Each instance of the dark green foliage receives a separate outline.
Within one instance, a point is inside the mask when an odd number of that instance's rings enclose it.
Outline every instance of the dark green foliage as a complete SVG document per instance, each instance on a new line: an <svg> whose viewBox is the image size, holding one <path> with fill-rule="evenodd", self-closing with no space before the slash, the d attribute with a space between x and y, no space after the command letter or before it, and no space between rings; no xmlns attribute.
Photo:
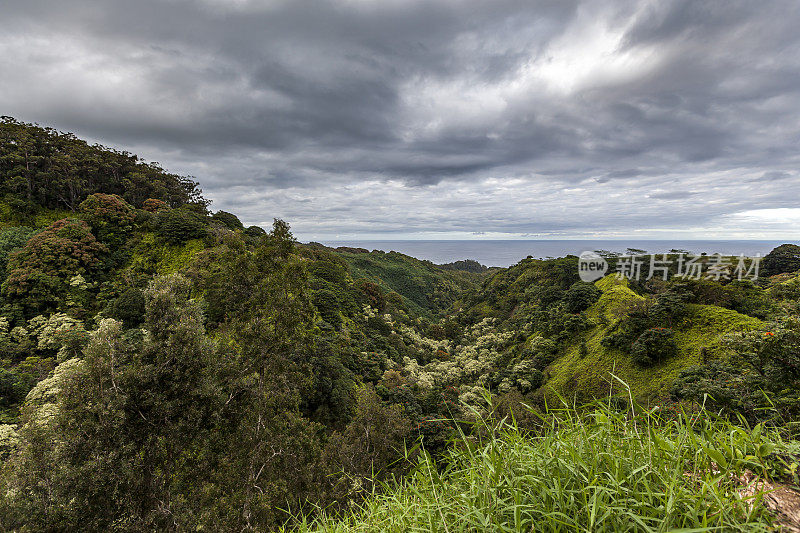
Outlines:
<svg viewBox="0 0 800 533"><path fill-rule="evenodd" d="M308 270L311 275L319 278L331 283L341 285L345 284L347 280L347 271L346 264L344 264L334 256L330 255L326 256L321 256L319 261L315 261L308 266Z"/></svg>
<svg viewBox="0 0 800 533"><path fill-rule="evenodd" d="M444 270L428 261L423 261L395 252L386 253L379 251L368 252L360 249L337 248L336 253L348 263L351 278L360 283L364 280L379 286L384 293L396 292L404 299L401 307L405 307L419 315L429 315L447 310L466 290L475 287L477 282L483 276L474 273L455 270Z"/></svg>
<svg viewBox="0 0 800 533"><path fill-rule="evenodd" d="M536 337L523 348L522 354L522 358L532 360L536 368L543 369L555 360L558 354L557 345L553 340L540 337Z"/></svg>
<svg viewBox="0 0 800 533"><path fill-rule="evenodd" d="M382 312L385 308L385 298L382 290L379 285L364 279L355 281L354 286L361 291L363 297L368 305L378 312Z"/></svg>
<svg viewBox="0 0 800 533"><path fill-rule="evenodd" d="M687 302L700 304L711 305L722 307L729 307L731 298L731 295L726 286L720 283L711 280L703 279L689 279L673 282L671 285L671 290L681 293L688 293Z"/></svg>
<svg viewBox="0 0 800 533"><path fill-rule="evenodd" d="M155 164L146 164L134 155L86 143L71 134L20 122L10 117L0 117L0 196L13 197L31 211L39 206L51 209L65 208L75 211L84 199L96 192L119 195L133 205L140 206L147 198L158 198L175 207L190 202L204 202L196 183L188 178L167 173Z"/></svg>
<svg viewBox="0 0 800 533"><path fill-rule="evenodd" d="M249 237L258 238L262 237L266 235L266 231L262 228L258 226L250 226L244 230L245 235Z"/></svg>
<svg viewBox="0 0 800 533"><path fill-rule="evenodd" d="M636 339L631 348L631 356L636 363L643 366L650 366L670 357L674 356L677 352L677 345L674 338L674 332L668 328L651 328L646 330Z"/></svg>
<svg viewBox="0 0 800 533"><path fill-rule="evenodd" d="M726 344L733 354L727 361L713 361L701 367L694 367L683 372L673 386L672 393L675 398L705 402L717 409L723 409L730 416L744 415L751 421L766 420L777 426L786 427L796 435L800 433L800 321L795 317L789 317L777 323L771 323L767 331L756 331L728 336Z"/></svg>
<svg viewBox="0 0 800 533"><path fill-rule="evenodd" d="M668 291L658 295L655 299L653 306L648 310L648 314L655 319L666 323L672 325L685 316L687 308L686 303L690 296L686 291L677 290L673 291Z"/></svg>
<svg viewBox="0 0 800 533"><path fill-rule="evenodd" d="M673 385L670 392L675 400L690 399L701 403L705 401L709 408L715 407L728 409L731 413L738 412L754 414L759 402L754 402L751 393L743 394L746 385L740 371L727 362L713 361L705 365L691 367L681 372L680 376Z"/></svg>
<svg viewBox="0 0 800 533"><path fill-rule="evenodd" d="M526 293L530 294L531 298L538 301L540 306L544 308L548 307L560 301L564 298L565 292L557 286L549 285L537 286Z"/></svg>
<svg viewBox="0 0 800 533"><path fill-rule="evenodd" d="M63 392L59 409L50 425L44 427L35 423L36 411L29 414L33 419L21 432L24 444L15 459L19 475L10 482L20 490L15 505L18 520L37 530L88 528L92 530L106 530L113 526L128 529L164 529L177 519L185 523L188 517L174 516L189 493L176 500L182 486L198 486L202 481L202 457L187 453L209 435L209 412L217 401L215 388L207 385L212 376L213 348L204 337L199 308L186 298L189 288L185 279L175 277L156 280L148 290L147 327L151 333L148 342L122 337L120 323L105 321L86 350L84 366L71 379L61 385ZM38 479L47 480L48 491L42 491L36 485Z"/></svg>
<svg viewBox="0 0 800 533"><path fill-rule="evenodd" d="M3 294L9 298L19 302L27 308L40 310L60 307L64 307L64 297L70 286L70 280L79 275L88 278L98 271L101 266L100 256L108 249L97 241L84 221L73 219L63 219L54 223L44 230L30 238L23 248L11 254L7 267L8 275L2 286Z"/></svg>
<svg viewBox="0 0 800 533"><path fill-rule="evenodd" d="M278 223L265 246L254 251L247 263L219 265L231 289L243 282L249 290L246 302L231 302L222 342L215 343L205 336L200 303L189 298L192 284L182 276L157 277L146 292L146 336L124 334L119 322L104 320L85 353L85 363L69 381L61 385L63 391L53 423L45 426L33 422L36 410L20 433L23 444L13 459L15 475L5 481L13 488L11 526L42 530L107 529L144 530L265 530L277 527L286 516L282 510L322 499L329 484L322 458L321 427L303 417L299 409L301 392L314 381L306 374L311 365L319 366L319 376L333 378L328 386L319 383L318 397L333 404L323 414L320 400L315 400L315 414L341 425L348 414L354 385L327 350L316 350L308 333L313 317L311 305L303 293L303 267L292 257L291 238ZM38 488L43 480L48 490Z"/></svg>
<svg viewBox="0 0 800 533"><path fill-rule="evenodd" d="M775 312L776 308L775 302L770 297L762 288L756 285L751 280L745 280L739 281L735 280L730 283L726 287L730 295L730 302L729 307L737 312L761 319L765 319Z"/></svg>
<svg viewBox="0 0 800 533"><path fill-rule="evenodd" d="M0 232L0 284L4 280L7 274L7 266L10 253L24 246L28 240L35 232L34 228L24 227L11 227Z"/></svg>
<svg viewBox="0 0 800 533"><path fill-rule="evenodd" d="M211 216L212 221L217 222L221 224L227 228L231 230L244 230L244 226L236 215L225 211L220 210L215 213Z"/></svg>
<svg viewBox="0 0 800 533"><path fill-rule="evenodd" d="M581 358L585 358L588 354L588 347L585 341L582 341L579 347L579 357Z"/></svg>
<svg viewBox="0 0 800 533"><path fill-rule="evenodd" d="M0 367L0 423L12 422L16 420L3 420L9 409L18 406L37 382L47 377L48 373L53 369L55 363L54 358L33 356L29 356L17 364L12 366L8 360L3 361Z"/></svg>
<svg viewBox="0 0 800 533"><path fill-rule="evenodd" d="M122 321L126 328L132 328L138 326L143 321L145 310L145 301L144 294L139 288L130 288L125 291L115 300L110 304L107 312L108 316Z"/></svg>
<svg viewBox="0 0 800 533"><path fill-rule="evenodd" d="M23 400L25 396L33 385L33 383L26 383L22 381L15 371L4 368L0 368L0 409L5 409Z"/></svg>
<svg viewBox="0 0 800 533"><path fill-rule="evenodd" d="M591 283L578 282L572 285L564 294L563 298L567 311L571 313L578 313L587 309L596 301L600 298L601 292Z"/></svg>
<svg viewBox="0 0 800 533"><path fill-rule="evenodd" d="M460 260L454 262L438 265L442 270L458 270L475 273L485 273L488 269L486 266L474 260Z"/></svg>
<svg viewBox="0 0 800 533"><path fill-rule="evenodd" d="M782 244L774 249L762 259L760 273L760 275L769 276L789 272L794 272L800 270L800 246L793 244Z"/></svg>
<svg viewBox="0 0 800 533"><path fill-rule="evenodd" d="M367 495L374 484L402 473L410 467L414 457L405 455L406 448L413 448L412 423L405 415L401 406L384 404L371 386L363 386L358 389L356 409L353 419L341 433L337 432L332 435L325 450L326 460L336 474L340 484L337 488L346 497L354 478L359 479L363 495Z"/></svg>
<svg viewBox="0 0 800 533"><path fill-rule="evenodd" d="M342 318L339 309L339 303L336 296L331 290L321 289L314 292L312 297L312 301L323 319L335 328L339 328L342 322Z"/></svg>
<svg viewBox="0 0 800 533"><path fill-rule="evenodd" d="M154 221L155 230L157 235L165 241L172 244L182 244L189 240L202 238L206 236L208 223L205 217L194 210L186 207L183 207L174 209L162 211L157 214Z"/></svg>

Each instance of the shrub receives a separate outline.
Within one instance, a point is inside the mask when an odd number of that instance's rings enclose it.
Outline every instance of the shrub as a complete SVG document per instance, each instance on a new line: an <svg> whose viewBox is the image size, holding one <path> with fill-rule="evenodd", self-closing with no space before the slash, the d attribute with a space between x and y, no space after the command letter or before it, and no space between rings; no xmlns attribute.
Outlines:
<svg viewBox="0 0 800 533"><path fill-rule="evenodd" d="M535 361L523 361L512 367L514 385L518 390L524 394L537 389L544 383L544 376L542 372L535 367Z"/></svg>
<svg viewBox="0 0 800 533"><path fill-rule="evenodd" d="M522 357L525 359L532 359L539 370L544 368L555 360L557 356L557 346L553 340L537 336L531 340L527 346L523 348Z"/></svg>
<svg viewBox="0 0 800 533"><path fill-rule="evenodd" d="M207 233L207 222L205 217L193 210L186 207L182 207L166 211L162 211L157 214L155 221L156 233L163 239L171 244L181 244L189 240L194 239L203 238Z"/></svg>
<svg viewBox="0 0 800 533"><path fill-rule="evenodd" d="M565 303L567 311L571 313L577 313L586 310L601 297L601 291L591 283L578 282L572 285L565 293L563 299Z"/></svg>
<svg viewBox="0 0 800 533"><path fill-rule="evenodd" d="M658 327L645 330L636 340L631 347L631 356L636 363L645 366L649 366L674 355L677 353L677 345L674 338L674 333L672 329Z"/></svg>
<svg viewBox="0 0 800 533"><path fill-rule="evenodd" d="M129 288L110 304L108 310L108 316L121 320L126 328L136 327L143 322L145 310L145 300L143 291L137 288Z"/></svg>
<svg viewBox="0 0 800 533"><path fill-rule="evenodd" d="M406 417L402 406L384 404L372 387L364 384L357 392L357 402L355 415L353 419L343 431L333 433L325 450L326 459L332 470L342 477L341 481L350 486L350 476L358 479L362 483L371 484L402 472L411 464L406 459L406 449L411 447L412 431L411 421Z"/></svg>
<svg viewBox="0 0 800 533"><path fill-rule="evenodd" d="M585 340L580 343L579 348L579 357L583 359L584 358L589 355L588 346Z"/></svg>
<svg viewBox="0 0 800 533"><path fill-rule="evenodd" d="M320 260L311 262L308 268L309 273L316 277L335 284L342 285L346 282L347 271L344 266L336 262Z"/></svg>
<svg viewBox="0 0 800 533"><path fill-rule="evenodd" d="M689 294L683 291L668 291L659 295L655 300L655 302L649 310L649 315L659 320L663 320L667 321L671 324L676 320L684 316L686 312L686 302L689 298Z"/></svg>

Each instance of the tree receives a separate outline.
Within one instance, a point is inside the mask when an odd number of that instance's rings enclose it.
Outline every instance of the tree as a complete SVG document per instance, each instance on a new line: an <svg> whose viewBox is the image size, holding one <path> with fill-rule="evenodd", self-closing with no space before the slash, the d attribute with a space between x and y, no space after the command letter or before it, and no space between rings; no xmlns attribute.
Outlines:
<svg viewBox="0 0 800 533"><path fill-rule="evenodd" d="M221 223L222 225L231 230L244 230L244 226L236 215L225 211L220 210L215 213L211 217L213 221Z"/></svg>
<svg viewBox="0 0 800 533"><path fill-rule="evenodd" d="M30 310L39 310L62 307L65 303L64 295L69 291L69 281L78 275L88 278L99 271L102 265L100 258L107 250L105 246L97 241L85 221L74 219L63 219L53 223L46 229L30 238L23 248L10 255L8 265L8 276L2 286L3 295L20 302Z"/></svg>
<svg viewBox="0 0 800 533"><path fill-rule="evenodd" d="M405 471L410 465L405 455L406 449L413 448L412 429L411 421L406 417L401 406L384 404L371 385L362 385L357 392L356 413L352 420L341 433L334 433L327 444L325 452L327 461L333 471L337 473L341 484L345 490L351 486L353 477L357 480L356 486L368 494L373 484Z"/></svg>
<svg viewBox="0 0 800 533"><path fill-rule="evenodd" d="M169 210L162 210L156 215L155 220L156 234L166 241L172 244L182 244L189 240L201 238L205 237L207 233L207 221L204 216L187 207L182 207Z"/></svg>
<svg viewBox="0 0 800 533"><path fill-rule="evenodd" d="M793 244L782 244L774 249L765 256L761 263L761 274L768 276L800 270L800 246Z"/></svg>
<svg viewBox="0 0 800 533"><path fill-rule="evenodd" d="M94 234L103 242L115 245L122 244L133 227L135 216L135 211L121 196L96 193L91 195L79 205L79 209L90 226Z"/></svg>
<svg viewBox="0 0 800 533"><path fill-rule="evenodd" d="M61 380L47 425L40 422L41 412L30 407L20 431L21 445L19 453L12 459L15 467L9 484L16 490L12 502L18 524L37 530L62 530L87 529L160 530L193 528L198 522L187 509L196 497L191 489L201 487L206 475L208 445L223 398L215 384L215 347L204 335L200 307L189 297L189 281L176 275L154 279L146 291L148 336L126 337L119 322L109 319L103 321L86 348L83 363L67 378Z"/></svg>
<svg viewBox="0 0 800 533"><path fill-rule="evenodd" d="M600 298L601 291L591 283L577 282L570 287L564 294L564 301L568 312L573 313L577 313L586 310L596 301Z"/></svg>
<svg viewBox="0 0 800 533"><path fill-rule="evenodd" d="M162 210L169 210L169 205L162 200L149 198L142 203L142 210L152 213L156 213Z"/></svg>
<svg viewBox="0 0 800 533"><path fill-rule="evenodd" d="M130 328L140 325L144 319L145 309L145 300L144 293L138 288L132 287L123 292L120 296L109 305L108 312L108 316L121 320L126 328Z"/></svg>
<svg viewBox="0 0 800 533"><path fill-rule="evenodd" d="M800 320L793 316L767 324L767 331L753 331L729 334L723 337L723 346L729 350L730 357L725 360L712 361L707 365L691 367L683 371L673 385L672 394L676 399L690 399L700 403L705 401L716 409L721 408L731 417L745 416L751 422L766 420L789 431L795 436L800 434L800 353Z"/></svg>
<svg viewBox="0 0 800 533"><path fill-rule="evenodd" d="M646 367L673 356L677 353L677 345L674 338L674 332L668 328L657 327L645 330L636 340L631 347L631 356L636 363Z"/></svg>
<svg viewBox="0 0 800 533"><path fill-rule="evenodd" d="M266 235L266 231L262 228L258 226L250 226L244 230L245 235L254 238L258 238L262 237Z"/></svg>

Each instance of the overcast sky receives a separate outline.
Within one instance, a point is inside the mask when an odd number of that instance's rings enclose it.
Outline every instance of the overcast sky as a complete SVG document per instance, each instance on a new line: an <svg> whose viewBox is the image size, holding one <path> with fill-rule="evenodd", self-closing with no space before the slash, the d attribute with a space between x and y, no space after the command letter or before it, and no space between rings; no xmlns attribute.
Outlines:
<svg viewBox="0 0 800 533"><path fill-rule="evenodd" d="M269 225L274 217L286 218L301 241L370 238L800 238L800 1L705 1L355 0L320 1L280 0L1 0L0 5L0 112L134 152L172 171L197 177L214 208L234 212L247 224Z"/></svg>

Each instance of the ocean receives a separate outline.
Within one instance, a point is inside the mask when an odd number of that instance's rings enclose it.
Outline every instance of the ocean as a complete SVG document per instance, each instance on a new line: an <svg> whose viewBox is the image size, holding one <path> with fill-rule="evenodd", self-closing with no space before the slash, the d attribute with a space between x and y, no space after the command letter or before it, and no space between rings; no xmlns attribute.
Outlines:
<svg viewBox="0 0 800 533"><path fill-rule="evenodd" d="M420 259L429 260L437 264L448 263L459 260L472 259L487 266L509 267L530 255L535 258L562 257L569 255L579 255L584 251L604 250L623 253L629 248L644 250L648 253L665 253L673 249L685 250L698 254L704 252L709 254L718 253L725 255L763 256L785 241L745 240L402 240L368 241L323 241L322 244L333 247L343 246L364 248L369 250L396 251Z"/></svg>

